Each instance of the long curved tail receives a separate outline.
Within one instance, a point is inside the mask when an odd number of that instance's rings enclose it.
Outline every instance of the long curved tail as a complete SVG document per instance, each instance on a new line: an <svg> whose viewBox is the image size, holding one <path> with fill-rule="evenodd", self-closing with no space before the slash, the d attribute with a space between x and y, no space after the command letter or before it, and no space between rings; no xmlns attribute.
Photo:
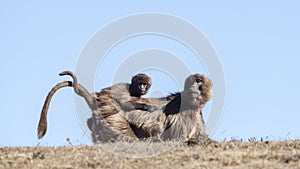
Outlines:
<svg viewBox="0 0 300 169"><path fill-rule="evenodd" d="M73 72L69 71L64 71L59 74L61 76L63 76L68 75L72 77L73 79L73 86L75 93L82 97L84 97L85 100L89 106L92 111L97 109L97 105L96 100L93 94L89 93L88 90L78 83L77 80L76 76Z"/></svg>
<svg viewBox="0 0 300 169"><path fill-rule="evenodd" d="M66 81L59 83L52 88L48 94L44 103L41 114L38 126L38 138L41 139L46 134L47 130L47 116L50 103L53 96L56 92L58 90L61 88L69 86L70 87L72 87L72 82L70 81Z"/></svg>
<svg viewBox="0 0 300 169"><path fill-rule="evenodd" d="M59 76L63 76L68 75L72 77L73 81L73 87L76 93L79 94L80 93L78 87L77 77L76 76L73 72L69 71L64 71L60 73L59 72Z"/></svg>
<svg viewBox="0 0 300 169"><path fill-rule="evenodd" d="M59 83L52 88L48 94L44 103L41 114L38 126L38 137L39 139L43 138L47 131L47 116L50 103L53 96L56 92L58 90L61 88L66 87L73 87L76 94L77 94L82 97L84 97L87 103L92 111L97 109L97 103L95 98L93 94L89 93L86 89L77 82L77 80L76 76L73 72L69 71L64 71L58 74L61 76L63 76L68 75L72 77L73 81L74 82L68 81L66 81Z"/></svg>

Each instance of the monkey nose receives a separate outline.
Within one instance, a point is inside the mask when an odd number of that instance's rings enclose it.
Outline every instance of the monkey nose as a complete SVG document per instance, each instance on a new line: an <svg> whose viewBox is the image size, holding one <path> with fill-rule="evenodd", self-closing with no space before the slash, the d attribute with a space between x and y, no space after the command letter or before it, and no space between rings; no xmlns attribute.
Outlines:
<svg viewBox="0 0 300 169"><path fill-rule="evenodd" d="M140 89L145 90L146 89L146 85L142 85L141 84Z"/></svg>

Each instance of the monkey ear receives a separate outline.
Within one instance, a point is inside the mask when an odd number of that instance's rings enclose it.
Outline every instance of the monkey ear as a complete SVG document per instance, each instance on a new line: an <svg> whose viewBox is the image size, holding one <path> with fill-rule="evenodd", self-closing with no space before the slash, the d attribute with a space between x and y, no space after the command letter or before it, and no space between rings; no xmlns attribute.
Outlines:
<svg viewBox="0 0 300 169"><path fill-rule="evenodd" d="M152 80L149 76L148 79L148 90L152 85Z"/></svg>

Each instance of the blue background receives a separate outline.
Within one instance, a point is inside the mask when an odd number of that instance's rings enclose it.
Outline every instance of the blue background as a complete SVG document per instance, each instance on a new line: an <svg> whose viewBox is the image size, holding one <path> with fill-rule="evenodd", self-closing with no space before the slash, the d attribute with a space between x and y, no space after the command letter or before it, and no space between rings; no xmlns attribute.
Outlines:
<svg viewBox="0 0 300 169"><path fill-rule="evenodd" d="M41 140L37 140L36 131L37 125L44 100L49 90L57 83L66 79L56 75L63 70L74 70L81 50L90 37L98 30L113 21L122 17L143 12L160 12L180 17L191 23L204 33L216 49L224 68L226 79L226 101L222 119L217 129L210 137L220 141L231 138L246 139L253 137L273 140L300 139L299 117L299 109L300 81L298 77L300 56L300 20L299 1L291 0L277 2L271 1L226 1L222 2L212 1L162 1L114 1L104 2L88 1L84 2L64 1L41 2L35 1L13 1L1 0L0 5L0 75L1 79L0 98L0 146L68 145L66 138L70 138L72 144L92 144L88 133L84 132L76 114L71 89L64 89L58 92L53 99L49 111L49 127L47 135ZM134 49L135 45L143 45L136 48L168 48L169 43L158 43L157 37L144 37L147 41L141 44L138 38L123 44L124 48ZM162 81L160 75L153 74L153 89L158 88L166 94L180 90L176 85L166 83ZM111 84L107 77L97 77L95 83L98 90ZM191 62L190 67L192 71L206 74L201 67ZM177 44L178 48L172 48L175 54L186 50ZM114 59L110 58L111 62L122 62L119 58ZM121 46L120 51L113 51L119 56L123 51ZM159 38L160 42L164 42L164 38ZM203 115L207 117L207 108ZM184 60L189 63L189 58Z"/></svg>

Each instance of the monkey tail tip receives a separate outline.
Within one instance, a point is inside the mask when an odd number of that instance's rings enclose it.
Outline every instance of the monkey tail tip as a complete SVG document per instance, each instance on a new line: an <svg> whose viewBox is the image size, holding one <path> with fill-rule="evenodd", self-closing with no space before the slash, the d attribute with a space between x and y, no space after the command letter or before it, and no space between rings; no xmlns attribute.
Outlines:
<svg viewBox="0 0 300 169"><path fill-rule="evenodd" d="M73 73L70 71L64 71L60 73L59 72L59 76L69 75Z"/></svg>
<svg viewBox="0 0 300 169"><path fill-rule="evenodd" d="M45 131L38 131L38 136L37 134L38 138L39 139L40 139L44 137L45 133Z"/></svg>

